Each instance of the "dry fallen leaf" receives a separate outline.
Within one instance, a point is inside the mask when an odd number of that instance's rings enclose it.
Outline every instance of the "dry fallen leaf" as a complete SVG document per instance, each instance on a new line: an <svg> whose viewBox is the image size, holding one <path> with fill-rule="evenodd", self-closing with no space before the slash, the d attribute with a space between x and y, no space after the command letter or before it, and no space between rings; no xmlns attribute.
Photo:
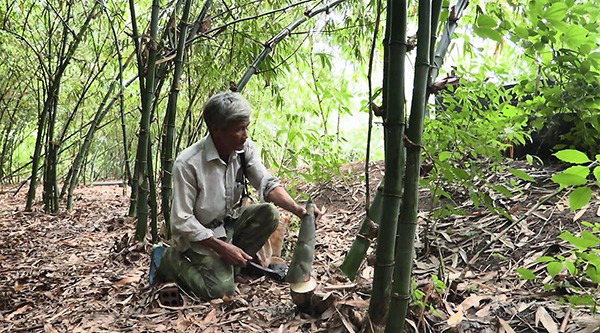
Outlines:
<svg viewBox="0 0 600 333"><path fill-rule="evenodd" d="M491 308L490 304L487 304L476 312L475 315L480 318L485 318L489 316L490 312L490 308Z"/></svg>
<svg viewBox="0 0 600 333"><path fill-rule="evenodd" d="M447 323L450 327L456 327L464 318L464 314L462 310L459 310L459 311L455 313L448 318Z"/></svg>
<svg viewBox="0 0 600 333"><path fill-rule="evenodd" d="M212 309L201 321L202 324L210 324L214 322L217 317L217 309Z"/></svg>
<svg viewBox="0 0 600 333"><path fill-rule="evenodd" d="M502 329L503 331L504 329L504 333L516 333L509 324L509 323L504 320L503 319L498 317L498 319L500 326L500 332L498 333L503 333Z"/></svg>
<svg viewBox="0 0 600 333"><path fill-rule="evenodd" d="M14 317L20 314L22 314L32 307L31 304L27 304L19 308L13 312L7 315L4 319L4 320L9 321Z"/></svg>
<svg viewBox="0 0 600 333"><path fill-rule="evenodd" d="M536 311L535 320L535 325L537 326L539 322L541 322L544 328L550 333L558 333L558 326L556 323L547 311L543 306L539 306Z"/></svg>
<svg viewBox="0 0 600 333"><path fill-rule="evenodd" d="M132 276L127 276L118 281L114 284L117 288L120 288L130 283L135 283L139 281L141 277L138 275L134 275Z"/></svg>
<svg viewBox="0 0 600 333"><path fill-rule="evenodd" d="M487 297L475 295L472 295L468 297L458 306L464 311L465 311L470 308L479 306L479 302L483 299L489 298Z"/></svg>
<svg viewBox="0 0 600 333"><path fill-rule="evenodd" d="M47 333L58 333L58 332L53 326L51 323L48 323L44 324L44 332Z"/></svg>
<svg viewBox="0 0 600 333"><path fill-rule="evenodd" d="M581 209L579 209L575 215L574 214L573 221L576 221L580 219L586 212L589 206L590 205L587 205Z"/></svg>

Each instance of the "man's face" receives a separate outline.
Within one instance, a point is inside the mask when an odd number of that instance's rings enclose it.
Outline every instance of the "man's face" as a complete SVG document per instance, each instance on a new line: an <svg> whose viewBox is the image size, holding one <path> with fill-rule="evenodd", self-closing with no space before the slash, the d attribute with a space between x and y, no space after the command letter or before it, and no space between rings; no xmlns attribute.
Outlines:
<svg viewBox="0 0 600 333"><path fill-rule="evenodd" d="M248 137L248 131L249 121L245 120L230 123L229 125L222 129L218 128L213 132L215 142L219 149L221 153L229 154L235 150L243 150L244 144Z"/></svg>

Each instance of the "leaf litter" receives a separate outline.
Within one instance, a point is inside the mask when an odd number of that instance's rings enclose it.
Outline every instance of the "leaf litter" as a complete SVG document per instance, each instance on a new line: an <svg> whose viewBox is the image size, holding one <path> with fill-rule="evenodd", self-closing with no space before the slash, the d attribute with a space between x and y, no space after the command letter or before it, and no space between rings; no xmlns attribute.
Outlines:
<svg viewBox="0 0 600 333"><path fill-rule="evenodd" d="M319 223L313 273L319 283L318 294L327 301L319 316L313 316L296 312L287 286L263 277L238 285L236 295L230 298L203 302L181 292L182 303L176 306L161 304L157 291L170 286L148 286L150 242L134 242L135 220L126 216L129 200L124 188L115 185L84 187L78 188L73 212L43 213L39 202L30 213L23 210L26 190L16 191L10 186L0 190L0 332L145 332L149 331L198 332L358 332L367 315L373 270L369 259L362 265L356 281L348 281L338 269L365 215L364 167L358 163L340 168L347 175L317 186L303 185L299 189L309 195L325 214ZM600 318L584 308L571 307L560 300L560 291L545 291L540 283L520 280L517 268L525 267L544 277L544 268L534 260L540 257L565 254L570 247L556 236L566 229L576 233L582 230L578 221L598 221L600 216L600 194L596 191L589 206L575 213L568 209L568 195L559 193L543 202L556 189L549 181L552 169L531 169L523 163L513 162L512 168L527 170L537 182L525 184L509 198L489 193L495 203L513 217L513 221L478 207L457 188L453 200L466 214L437 219L432 216L431 194L425 190L420 191L419 227L415 244L415 262L413 273L416 286L422 291L421 306L411 306L407 321L407 332L567 332L592 333L600 329ZM374 163L370 168L371 199L383 172L382 163ZM489 175L488 182L504 183L517 178L508 173ZM290 258L297 234L292 229L287 238L284 256ZM434 274L448 287L440 288L432 278ZM600 298L597 285L587 288L596 291L596 299ZM373 256L373 245L368 254Z"/></svg>

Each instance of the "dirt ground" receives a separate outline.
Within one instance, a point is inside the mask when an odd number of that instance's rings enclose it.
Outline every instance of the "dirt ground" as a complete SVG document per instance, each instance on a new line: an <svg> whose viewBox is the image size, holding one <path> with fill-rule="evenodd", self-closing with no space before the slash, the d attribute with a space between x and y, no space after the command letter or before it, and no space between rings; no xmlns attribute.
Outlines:
<svg viewBox="0 0 600 333"><path fill-rule="evenodd" d="M137 242L132 239L136 222L125 216L129 206L127 189L116 185L78 188L73 211L45 215L39 202L31 212L24 211L26 187L15 193L14 187L2 187L0 197L0 332L357 332L366 317L374 268L364 262L355 281L348 281L338 269L355 238L357 230L365 215L364 168L358 164L344 167L341 172L351 175L319 186L304 186L299 189L311 196L325 214L318 227L315 264L313 274L317 278L319 295L330 301L321 315L311 316L297 312L289 294L288 286L263 277L238 285L238 292L230 299L202 302L183 294L182 306L164 305L158 298L157 287L150 287L148 281L150 242ZM430 332L570 332L591 333L600 328L600 318L584 307L573 307L561 301L561 296L581 292L574 288L564 287L546 291L542 285L553 283L536 259L542 256L567 255L571 247L556 236L567 229L577 235L582 229L581 221L600 222L600 193L594 192L591 204L577 213L569 211L566 192L558 192L549 180L552 170L531 168L524 164L515 163L514 167L527 170L538 181L527 185L509 197L492 197L495 206L504 208L512 217L514 222L479 207L459 191L453 192L453 202L466 213L439 219L434 216L430 192L422 189L413 273L417 288L422 291L421 303L410 307L407 331ZM384 173L379 162L369 169L372 192ZM537 273L540 279L528 282L520 279L516 270L524 266ZM486 181L501 183L517 180L509 174L491 174ZM286 257L294 246L296 235L292 230L287 237ZM600 298L599 285L587 285L587 289ZM445 286L436 288L431 274L436 275ZM562 272L558 277L570 279ZM573 286L583 281L570 281Z"/></svg>

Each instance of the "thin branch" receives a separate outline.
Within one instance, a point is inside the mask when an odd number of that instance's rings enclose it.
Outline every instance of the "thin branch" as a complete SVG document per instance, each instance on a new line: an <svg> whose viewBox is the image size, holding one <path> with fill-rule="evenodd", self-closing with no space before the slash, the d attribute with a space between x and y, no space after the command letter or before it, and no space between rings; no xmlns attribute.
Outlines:
<svg viewBox="0 0 600 333"><path fill-rule="evenodd" d="M284 28L276 35L264 44L264 49L250 66L242 78L238 83L236 87L237 91L241 91L245 86L251 77L256 73L258 65L259 65L280 41L289 36L291 32L310 18L323 12L329 12L332 8L345 1L346 0L337 0L327 5L319 8L313 11L305 11L304 16L298 19Z"/></svg>
<svg viewBox="0 0 600 333"><path fill-rule="evenodd" d="M369 111L368 129L367 138L367 142L364 171L365 169L365 189L366 193L365 200L365 205L366 215L369 216L370 200L370 175L369 171L370 153L372 133L374 111L372 107L373 103L372 78L374 55L378 38L380 21L381 19L381 0L377 0L377 12L372 42L369 56L368 71L367 75L368 81L368 93L369 99L367 107Z"/></svg>

